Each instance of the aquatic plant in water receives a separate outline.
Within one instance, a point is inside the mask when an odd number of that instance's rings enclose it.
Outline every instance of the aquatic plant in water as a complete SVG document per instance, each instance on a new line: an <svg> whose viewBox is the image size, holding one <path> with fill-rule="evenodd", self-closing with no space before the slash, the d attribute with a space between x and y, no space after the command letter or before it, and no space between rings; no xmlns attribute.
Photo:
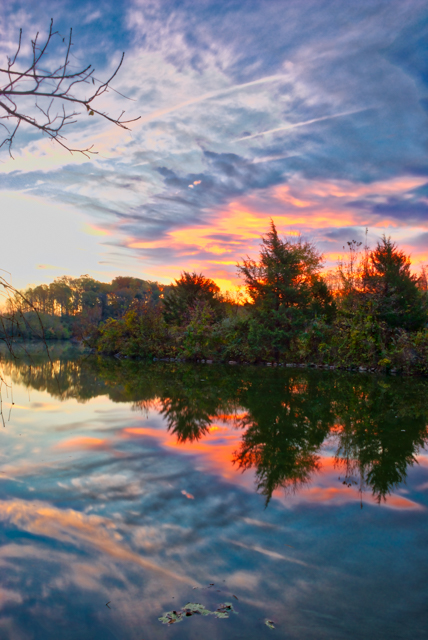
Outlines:
<svg viewBox="0 0 428 640"><path fill-rule="evenodd" d="M177 622L181 622L185 617L190 617L193 615L202 615L204 616L213 615L217 618L228 618L231 612L236 613L231 603L221 603L215 611L211 611L205 608L205 606L199 603L188 603L180 610L176 610L164 613L165 614L157 619L163 624L173 624Z"/></svg>

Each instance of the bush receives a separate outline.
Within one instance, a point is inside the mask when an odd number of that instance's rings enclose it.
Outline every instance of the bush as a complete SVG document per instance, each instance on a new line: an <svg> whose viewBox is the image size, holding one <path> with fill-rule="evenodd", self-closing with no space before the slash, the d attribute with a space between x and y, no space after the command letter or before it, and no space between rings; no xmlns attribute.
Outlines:
<svg viewBox="0 0 428 640"><path fill-rule="evenodd" d="M143 304L125 313L123 318L118 320L109 319L98 328L97 351L105 354L114 355L119 353L129 357L151 357L155 356L162 357L170 353L173 347L171 337L163 317L160 305Z"/></svg>

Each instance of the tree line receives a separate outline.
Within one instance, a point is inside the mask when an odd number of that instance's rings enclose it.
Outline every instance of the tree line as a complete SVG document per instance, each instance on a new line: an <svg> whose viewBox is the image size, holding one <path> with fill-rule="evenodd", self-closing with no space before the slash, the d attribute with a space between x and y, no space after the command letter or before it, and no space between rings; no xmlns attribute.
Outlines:
<svg viewBox="0 0 428 640"><path fill-rule="evenodd" d="M158 283L131 277L118 276L109 283L100 282L85 274L76 279L65 275L56 279L48 285L42 284L35 287L30 287L23 291L15 291L7 298L0 328L0 337L6 333L11 336L26 339L40 339L43 334L46 339L66 339L74 337L80 340L96 326L110 318L118 319L123 317L135 301L150 301L155 305L162 297L166 288Z"/></svg>
<svg viewBox="0 0 428 640"><path fill-rule="evenodd" d="M313 243L299 237L280 238L272 221L270 229L263 238L258 259L245 258L238 267L245 293L241 299L221 294L216 283L200 274L184 272L166 292L159 304L134 304L120 320L111 319L100 325L93 335L93 346L98 352L129 357L147 357L244 362L295 363L400 370L411 372L428 373L428 303L426 269L417 275L410 270L410 259L390 238L382 237L373 249L354 241L348 242L348 250L335 271L324 275L324 259Z"/></svg>
<svg viewBox="0 0 428 640"><path fill-rule="evenodd" d="M324 364L336 366L391 369L428 373L428 302L426 269L417 275L411 271L410 258L390 238L382 237L373 249L354 241L347 242L347 253L333 272L324 273L324 257L312 243L300 237L281 238L272 220L270 230L263 236L258 259L245 258L237 267L244 287L240 294L222 294L214 281L201 274L185 272L169 286L121 276L108 285L84 276L78 279L60 278L50 285L42 285L25 292L26 307L22 300L12 300L19 312L30 315L35 311L60 319L69 334L83 340L99 353L135 358L174 358L194 360L212 359L217 361Z"/></svg>

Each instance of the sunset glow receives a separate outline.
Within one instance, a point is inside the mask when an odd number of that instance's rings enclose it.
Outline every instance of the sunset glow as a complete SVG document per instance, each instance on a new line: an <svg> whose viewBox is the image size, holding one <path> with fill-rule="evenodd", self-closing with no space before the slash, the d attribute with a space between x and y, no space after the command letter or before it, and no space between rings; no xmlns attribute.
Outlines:
<svg viewBox="0 0 428 640"><path fill-rule="evenodd" d="M11 236L21 240L22 253L10 243L4 248L2 267L10 271L17 286L86 273L104 282L122 274L169 283L184 270L201 272L217 281L222 290L239 286L235 265L247 254L254 258L272 217L281 235L301 235L314 241L325 256L326 268L334 267L346 241L363 239L366 227L371 245L383 234L390 235L410 254L416 271L427 260L428 208L425 78L416 61L423 45L417 35L427 10L418 2L360 5L343 4L332 12L327 4L311 7L311 27L304 28L308 18L306 5L293 0L280 8L274 3L220 9L214 2L197 8L184 3L172 6L162 1L151 4L133 0L119 12L111 3L66 2L59 7L18 3L20 10L5 7L0 55L8 56L21 26L27 42L37 29L44 33L52 15L60 32L73 26L75 58L94 63L97 77L107 76L124 50L125 62L114 82L114 90L100 98L100 109L113 114L125 109L129 118L141 116L128 132L82 113L67 134L71 147L92 146L97 153L89 158L64 149L22 127L16 138L13 159L2 148L0 205Z"/></svg>

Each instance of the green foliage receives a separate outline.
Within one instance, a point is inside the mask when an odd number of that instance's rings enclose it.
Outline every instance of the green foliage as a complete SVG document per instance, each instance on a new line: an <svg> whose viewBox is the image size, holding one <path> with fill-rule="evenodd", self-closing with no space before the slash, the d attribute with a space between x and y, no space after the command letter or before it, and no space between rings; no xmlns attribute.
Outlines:
<svg viewBox="0 0 428 640"><path fill-rule="evenodd" d="M47 337L62 338L74 335L101 353L122 355L133 358L147 357L250 362L268 361L334 365L347 368L359 366L384 371L396 370L411 373L428 374L428 302L425 270L419 279L410 272L410 259L388 238L383 237L373 251L354 240L348 242L349 257L341 261L335 274L325 278L321 275L323 259L312 243L298 238L281 239L272 221L270 231L263 237L258 261L246 258L238 268L246 289L246 298L242 293L222 296L216 283L202 274L183 272L174 284L166 287L131 277L118 277L108 284L99 282L86 275L76 279L64 277L24 292L24 302L15 309L29 319L22 336L37 337L33 317L35 308L42 314ZM12 314L6 316L3 334L12 333Z"/></svg>
<svg viewBox="0 0 428 640"><path fill-rule="evenodd" d="M98 328L97 351L101 353L113 355L119 354L129 357L151 357L155 355L162 357L171 351L171 339L159 305L143 304L131 308L121 319L109 319Z"/></svg>
<svg viewBox="0 0 428 640"><path fill-rule="evenodd" d="M219 360L226 361L238 361L251 362L255 360L255 355L250 346L248 338L251 320L251 316L248 310L240 308L239 313L225 317L221 322L216 324L213 328L213 336L216 348L215 355Z"/></svg>
<svg viewBox="0 0 428 640"><path fill-rule="evenodd" d="M322 266L322 257L311 243L300 238L280 240L275 225L271 220L271 229L262 239L262 245L258 262L248 258L237 268L243 278L248 294L258 309L273 310L296 308L303 310L310 310L314 305L322 307L332 301L331 297L319 273Z"/></svg>
<svg viewBox="0 0 428 640"><path fill-rule="evenodd" d="M163 287L155 283L131 277L117 277L110 283L103 283L83 274L79 279L65 276L56 279L49 285L40 285L22 292L17 292L6 301L6 318L14 319L15 325L22 324L21 331L27 339L38 339L37 332L27 330L23 319L28 313L43 316L47 334L63 337L75 337L90 343L99 323L109 318L120 318L138 302L157 303L163 294ZM14 323L10 322L8 331L12 335L11 328Z"/></svg>
<svg viewBox="0 0 428 640"><path fill-rule="evenodd" d="M385 352L387 335L385 325L379 321L375 306L372 301L360 303L350 314L345 310L339 315L335 324L331 342L332 347L340 364L347 365L359 364L375 366Z"/></svg>
<svg viewBox="0 0 428 640"><path fill-rule="evenodd" d="M157 302L162 294L162 288L156 283L146 281L131 277L117 277L110 283L99 282L85 274L76 279L66 276L57 278L49 285L40 285L17 294L8 303L9 307L18 309L24 312L34 310L46 314L62 317L71 317L76 318L96 310L97 320L104 320L110 317L118 318L123 316L136 300Z"/></svg>
<svg viewBox="0 0 428 640"><path fill-rule="evenodd" d="M413 332L409 330L427 322L426 293L417 287L418 279L409 272L409 260L385 237L371 253L366 246L364 257L360 259L359 248L361 243L349 242L350 259L339 267L340 294L335 301L320 273L322 258L311 244L300 239L281 240L272 221L270 232L263 238L259 261L247 259L239 267L251 304L234 304L230 296L222 303L215 283L201 275L184 273L169 290L164 303L164 317L168 325L159 317L160 340L141 341L141 329L135 316L108 323L101 330L98 349L110 353L120 352L128 355L184 358L188 360L214 359L218 361L284 361L352 367L360 366L383 371L396 370L428 374L428 331L423 328Z"/></svg>
<svg viewBox="0 0 428 640"><path fill-rule="evenodd" d="M201 274L191 273L184 271L179 279L170 288L164 299L164 313L166 321L171 324L182 325L188 321L194 307L204 303L210 307L214 316L218 318L222 313L222 307L218 296L220 289L211 279L207 278Z"/></svg>
<svg viewBox="0 0 428 640"><path fill-rule="evenodd" d="M188 313L188 321L181 333L178 352L180 357L193 359L207 357L212 351L212 326L214 318L214 312L209 302L202 298L196 300L193 307L191 307Z"/></svg>
<svg viewBox="0 0 428 640"><path fill-rule="evenodd" d="M384 236L377 244L374 251L370 252L368 267L364 275L364 283L367 296L376 301L379 319L392 328L400 328L412 331L422 328L427 323L427 310L426 297L418 287L418 277L410 272L410 260L390 239Z"/></svg>
<svg viewBox="0 0 428 640"><path fill-rule="evenodd" d="M6 336L10 339L27 340L65 340L71 338L71 332L66 323L57 317L42 313L31 312L22 313L16 318L10 319L7 317L3 318L3 322L0 326L0 340L4 340Z"/></svg>
<svg viewBox="0 0 428 640"><path fill-rule="evenodd" d="M263 356L267 348L277 360L288 350L293 339L301 329L306 320L320 314L332 314L333 308L332 296L319 272L322 266L322 257L311 243L300 238L280 240L275 225L271 220L271 229L262 240L262 245L258 262L247 258L238 269L245 282L247 293L254 305L249 335L250 344L256 355Z"/></svg>

